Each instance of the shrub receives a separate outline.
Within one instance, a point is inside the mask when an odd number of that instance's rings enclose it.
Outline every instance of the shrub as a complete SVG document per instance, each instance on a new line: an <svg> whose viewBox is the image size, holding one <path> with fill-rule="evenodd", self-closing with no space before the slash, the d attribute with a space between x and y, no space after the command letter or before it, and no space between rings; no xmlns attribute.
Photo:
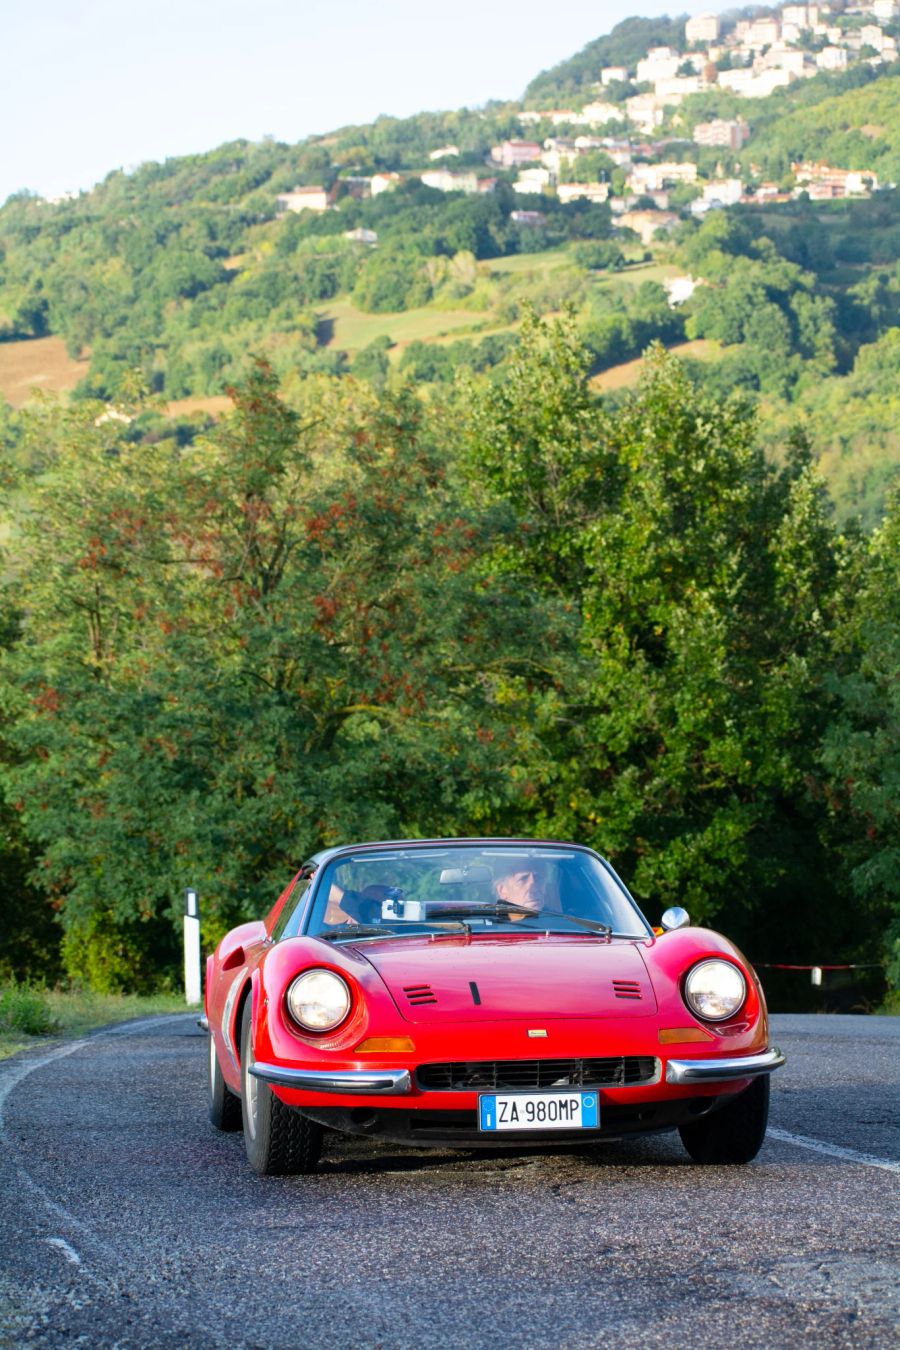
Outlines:
<svg viewBox="0 0 900 1350"><path fill-rule="evenodd" d="M42 988L13 982L0 988L0 1032L16 1032L31 1035L44 1035L52 1032L58 1028L58 1024L47 1003L45 992Z"/></svg>

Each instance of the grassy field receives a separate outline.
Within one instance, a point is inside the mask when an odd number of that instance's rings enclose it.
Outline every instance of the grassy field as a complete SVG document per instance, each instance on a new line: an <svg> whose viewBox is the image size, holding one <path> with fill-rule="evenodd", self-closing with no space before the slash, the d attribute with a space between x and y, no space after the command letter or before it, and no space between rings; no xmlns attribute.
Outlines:
<svg viewBox="0 0 900 1350"><path fill-rule="evenodd" d="M491 259L479 264L479 269L491 273L519 274L534 273L544 273L572 263L572 255L568 248L564 247L537 253L526 253Z"/></svg>
<svg viewBox="0 0 900 1350"><path fill-rule="evenodd" d="M73 361L68 355L62 337L53 336L21 341L0 343L0 394L15 408L20 408L29 400L35 388L53 393L67 394L87 372L88 361Z"/></svg>
<svg viewBox="0 0 900 1350"><path fill-rule="evenodd" d="M431 306L394 313L371 314L358 310L349 299L334 300L324 309L317 311L323 326L329 326L324 344L352 353L366 346L378 337L388 336L399 348L415 340L427 341L461 332L466 329L481 331L490 325L490 316L471 310L440 310Z"/></svg>
<svg viewBox="0 0 900 1350"><path fill-rule="evenodd" d="M187 416L199 412L206 413L215 418L231 410L233 401L226 395L188 397L173 401L166 405L166 412L169 417Z"/></svg>
<svg viewBox="0 0 900 1350"><path fill-rule="evenodd" d="M79 1036L101 1026L161 1013L184 1012L186 1008L183 996L173 995L142 996L134 995L103 995L86 992L48 990L26 985L0 985L0 1060L21 1050Z"/></svg>
<svg viewBox="0 0 900 1350"><path fill-rule="evenodd" d="M591 388L599 392L608 391L633 385L639 380L643 365L643 358L637 359L612 367L591 378L590 383ZM711 360L717 356L720 349L717 343L703 338L674 345L668 349L673 355L700 360Z"/></svg>
<svg viewBox="0 0 900 1350"><path fill-rule="evenodd" d="M669 263L640 263L627 267L620 271L606 271L595 274L592 280L596 288L606 290L633 290L649 280L660 284L667 278L683 274L684 269Z"/></svg>

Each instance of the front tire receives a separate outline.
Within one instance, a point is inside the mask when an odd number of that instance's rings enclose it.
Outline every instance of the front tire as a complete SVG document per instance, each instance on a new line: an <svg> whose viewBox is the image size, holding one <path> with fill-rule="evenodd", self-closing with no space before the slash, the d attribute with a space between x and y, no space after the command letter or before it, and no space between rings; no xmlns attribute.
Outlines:
<svg viewBox="0 0 900 1350"><path fill-rule="evenodd" d="M226 1085L219 1065L213 1033L209 1032L208 1075L209 1117L211 1122L216 1129L227 1132L237 1131L242 1125L241 1101Z"/></svg>
<svg viewBox="0 0 900 1350"><path fill-rule="evenodd" d="M246 1153L251 1166L259 1175L290 1175L314 1172L321 1152L323 1128L279 1100L266 1083L249 1072L252 1062L252 1018L251 999L247 998L244 1008L241 1033L242 1115Z"/></svg>
<svg viewBox="0 0 900 1350"><path fill-rule="evenodd" d="M770 1089L769 1074L757 1078L743 1091L702 1119L678 1128L681 1140L694 1162L707 1165L731 1165L748 1163L757 1155L765 1138L768 1117Z"/></svg>

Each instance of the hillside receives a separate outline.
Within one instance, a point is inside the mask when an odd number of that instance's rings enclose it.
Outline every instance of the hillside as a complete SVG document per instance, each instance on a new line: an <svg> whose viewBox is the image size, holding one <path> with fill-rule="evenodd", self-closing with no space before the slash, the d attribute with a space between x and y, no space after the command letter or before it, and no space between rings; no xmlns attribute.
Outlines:
<svg viewBox="0 0 900 1350"><path fill-rule="evenodd" d="M20 194L0 208L0 393L18 407L30 386L112 401L137 367L149 389L177 408L210 406L244 370L248 351L267 355L286 387L312 373L383 381L394 368L422 382L447 381L460 366L486 372L505 360L525 309L552 314L573 306L597 376L636 360L648 342L714 344L694 375L713 389L784 401L787 418L811 377L817 386L852 373L858 352L898 323L900 216L893 184L900 175L900 66L886 58L874 65L840 14L827 38L802 37L782 56L807 69L760 98L734 80L736 43L759 45L748 79L766 78L771 49L753 27L779 21L747 9L726 17L718 45L704 54L685 20L631 18L530 83L521 102L349 126L298 144L234 142L210 152L112 173L91 192L56 204ZM649 75L658 65L656 130L643 128ZM838 34L845 69L820 68L822 44ZM739 128L733 149L705 143L703 126ZM676 305L662 284L681 274L699 285ZM885 458L885 480L896 455L884 437L869 452ZM881 30L888 59L897 44L889 24ZM614 390L628 374L601 382ZM706 57L722 51L717 71Z"/></svg>

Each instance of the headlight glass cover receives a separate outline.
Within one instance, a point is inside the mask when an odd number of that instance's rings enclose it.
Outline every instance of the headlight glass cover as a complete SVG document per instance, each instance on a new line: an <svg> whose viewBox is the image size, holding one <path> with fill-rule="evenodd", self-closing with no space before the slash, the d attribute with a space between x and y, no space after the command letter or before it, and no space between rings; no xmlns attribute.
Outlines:
<svg viewBox="0 0 900 1350"><path fill-rule="evenodd" d="M326 1031L334 1029L346 1018L352 1002L347 983L336 973L325 969L309 970L296 978L288 988L286 998L287 1006L291 1016L302 1027L311 1031Z"/></svg>
<svg viewBox="0 0 900 1350"><path fill-rule="evenodd" d="M700 962L690 970L685 980L684 995L687 1005L699 1018L709 1021L721 1021L733 1015L742 1005L746 996L746 983L739 969L731 963L715 959Z"/></svg>

